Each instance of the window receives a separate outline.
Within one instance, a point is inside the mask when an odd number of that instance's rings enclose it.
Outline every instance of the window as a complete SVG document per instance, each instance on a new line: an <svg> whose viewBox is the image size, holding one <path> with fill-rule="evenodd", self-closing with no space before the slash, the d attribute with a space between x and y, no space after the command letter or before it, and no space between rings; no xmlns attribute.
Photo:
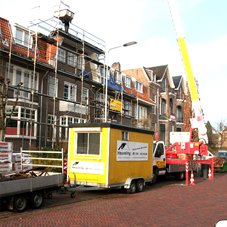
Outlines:
<svg viewBox="0 0 227 227"><path fill-rule="evenodd" d="M14 89L14 94L15 98L17 95L22 98L29 99L31 94L30 94L29 90L33 89L36 90L38 90L38 73L35 74L35 76L33 76L33 71L28 70L20 67L14 66L16 65L11 65L10 70L10 77L11 85L14 86L18 86L19 84L23 84L21 85L23 89L23 90L27 90L29 91L19 91L19 93L15 90Z"/></svg>
<svg viewBox="0 0 227 227"><path fill-rule="evenodd" d="M77 150L77 154L97 155L101 154L100 153L100 133L77 133Z"/></svg>
<svg viewBox="0 0 227 227"><path fill-rule="evenodd" d="M182 107L181 106L177 106L177 109L176 114L177 120L178 122L182 122L183 124L183 116Z"/></svg>
<svg viewBox="0 0 227 227"><path fill-rule="evenodd" d="M155 102L156 102L156 93L155 95L152 91L150 94L150 98Z"/></svg>
<svg viewBox="0 0 227 227"><path fill-rule="evenodd" d="M132 104L130 102L126 101L124 101L123 104L124 105L123 109L123 113L128 116L132 116Z"/></svg>
<svg viewBox="0 0 227 227"><path fill-rule="evenodd" d="M152 105L151 108L151 113L153 114L157 113L154 111L156 110L156 106L154 105Z"/></svg>
<svg viewBox="0 0 227 227"><path fill-rule="evenodd" d="M29 31L19 27L16 27L15 37L15 41L16 43L27 47L32 48L32 42L31 35L29 35Z"/></svg>
<svg viewBox="0 0 227 227"><path fill-rule="evenodd" d="M6 132L7 136L17 135L18 136L30 136L35 137L37 133L37 126L34 122L38 121L37 120L37 110L34 109L21 107L19 105L14 111L11 117L7 122L6 128L7 126ZM13 107L7 107L6 111L6 115L10 115Z"/></svg>
<svg viewBox="0 0 227 227"><path fill-rule="evenodd" d="M136 81L135 83L135 87L138 92L143 93L143 86L140 82Z"/></svg>
<svg viewBox="0 0 227 227"><path fill-rule="evenodd" d="M78 56L77 63L77 67L78 69L82 69L83 67L83 56Z"/></svg>
<svg viewBox="0 0 227 227"><path fill-rule="evenodd" d="M122 77L120 72L119 71L115 71L114 73L115 75L115 79L116 83L121 84L122 80Z"/></svg>
<svg viewBox="0 0 227 227"><path fill-rule="evenodd" d="M58 88L57 90L58 86L58 81L57 77L56 80L55 79L54 77L50 76L48 78L48 94L49 96L53 96L53 97L57 96ZM56 82L56 86L55 84L55 81L57 81Z"/></svg>
<svg viewBox="0 0 227 227"><path fill-rule="evenodd" d="M128 131L122 131L122 140L124 140L128 141L129 139L129 135Z"/></svg>
<svg viewBox="0 0 227 227"><path fill-rule="evenodd" d="M159 114L163 114L161 115L166 114L166 100L162 99L161 100L161 113Z"/></svg>
<svg viewBox="0 0 227 227"><path fill-rule="evenodd" d="M77 62L77 56L74 54L70 52L68 52L67 55L67 64L71 65L71 66L75 67Z"/></svg>
<svg viewBox="0 0 227 227"><path fill-rule="evenodd" d="M159 133L160 131L159 136L160 140L164 142L164 145L166 141L165 138L166 128L165 124L160 124Z"/></svg>
<svg viewBox="0 0 227 227"><path fill-rule="evenodd" d="M127 88L131 88L131 78L127 77L125 77L125 85Z"/></svg>
<svg viewBox="0 0 227 227"><path fill-rule="evenodd" d="M138 106L138 119L147 119L147 108L143 106Z"/></svg>
<svg viewBox="0 0 227 227"><path fill-rule="evenodd" d="M64 84L64 98L65 100L76 101L76 85L66 82Z"/></svg>
<svg viewBox="0 0 227 227"><path fill-rule="evenodd" d="M163 79L161 85L161 92L165 92L166 90L166 79Z"/></svg>
<svg viewBox="0 0 227 227"><path fill-rule="evenodd" d="M78 123L84 123L85 121L85 119L72 117L73 116L61 116L60 119L59 136L60 139L63 140L67 140L68 138L68 128L71 124Z"/></svg>
<svg viewBox="0 0 227 227"><path fill-rule="evenodd" d="M66 51L62 49L59 48L58 51L58 60L61 62L65 63L66 61Z"/></svg>
<svg viewBox="0 0 227 227"><path fill-rule="evenodd" d="M55 141L56 137L56 128L54 124L55 124L56 120L56 116L52 115L48 115L48 120L47 124L48 122L47 134L48 134L47 136L49 141Z"/></svg>
<svg viewBox="0 0 227 227"><path fill-rule="evenodd" d="M104 103L105 97L103 93L96 93L95 96L96 96L95 99L97 102Z"/></svg>
<svg viewBox="0 0 227 227"><path fill-rule="evenodd" d="M170 114L174 115L172 114L174 114L173 105L173 100L174 99L170 98L169 103L170 107L169 105L170 110Z"/></svg>
<svg viewBox="0 0 227 227"><path fill-rule="evenodd" d="M89 99L89 89L84 87L83 87L82 102L82 104L88 105Z"/></svg>
<svg viewBox="0 0 227 227"><path fill-rule="evenodd" d="M162 143L157 144L159 145L154 146L155 156L156 157L160 158L163 154L164 156L164 147ZM155 150L156 147L156 152Z"/></svg>

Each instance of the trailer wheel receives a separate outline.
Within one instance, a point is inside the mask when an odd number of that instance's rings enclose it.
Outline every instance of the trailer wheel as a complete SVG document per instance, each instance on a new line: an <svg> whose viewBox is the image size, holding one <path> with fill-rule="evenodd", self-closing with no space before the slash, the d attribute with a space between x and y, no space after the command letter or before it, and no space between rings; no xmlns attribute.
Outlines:
<svg viewBox="0 0 227 227"><path fill-rule="evenodd" d="M23 195L18 195L20 196L16 196L13 200L13 208L15 211L22 212L27 208L27 198Z"/></svg>
<svg viewBox="0 0 227 227"><path fill-rule="evenodd" d="M43 197L42 193L38 192L34 192L31 196L30 198L31 206L36 209L40 208L42 206L43 202Z"/></svg>
<svg viewBox="0 0 227 227"><path fill-rule="evenodd" d="M142 180L138 180L136 186L137 193L138 192L142 192L144 189L144 180L140 179Z"/></svg>
<svg viewBox="0 0 227 227"><path fill-rule="evenodd" d="M134 181L132 181L130 185L130 187L131 188L127 189L127 193L132 194L136 192L136 182Z"/></svg>

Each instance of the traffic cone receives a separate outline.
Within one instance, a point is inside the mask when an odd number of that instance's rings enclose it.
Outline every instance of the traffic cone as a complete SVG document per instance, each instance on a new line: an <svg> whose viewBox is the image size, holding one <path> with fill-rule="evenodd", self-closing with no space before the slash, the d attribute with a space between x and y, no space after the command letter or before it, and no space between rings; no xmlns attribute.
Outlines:
<svg viewBox="0 0 227 227"><path fill-rule="evenodd" d="M190 182L191 185L195 185L194 180L194 176L193 171L191 171L191 175Z"/></svg>
<svg viewBox="0 0 227 227"><path fill-rule="evenodd" d="M209 166L208 179L212 179L211 168Z"/></svg>

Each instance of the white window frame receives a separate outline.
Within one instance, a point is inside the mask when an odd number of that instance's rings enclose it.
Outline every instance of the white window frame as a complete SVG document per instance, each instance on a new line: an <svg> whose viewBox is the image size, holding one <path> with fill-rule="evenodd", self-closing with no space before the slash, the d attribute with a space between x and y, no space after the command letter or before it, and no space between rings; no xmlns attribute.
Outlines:
<svg viewBox="0 0 227 227"><path fill-rule="evenodd" d="M77 91L77 87L76 85L65 81L64 84L63 96L64 100L76 101L77 99L77 94L76 96ZM67 93L67 98L66 95L66 91L65 93L66 89L66 85L68 90ZM73 93L74 91L74 95Z"/></svg>
<svg viewBox="0 0 227 227"><path fill-rule="evenodd" d="M49 138L46 140L54 142L56 141L56 119L57 119L56 115L54 115L48 114L47 119L48 127L52 127L52 136L50 140Z"/></svg>
<svg viewBox="0 0 227 227"><path fill-rule="evenodd" d="M137 81L135 81L135 87L138 92L143 93L143 84Z"/></svg>
<svg viewBox="0 0 227 227"><path fill-rule="evenodd" d="M13 120L17 120L17 135L6 135L6 137L10 138L14 137L21 138L29 138L36 139L37 135L37 124L35 123L34 122L37 122L37 109L27 108L19 106L14 110L13 116L12 114L11 119ZM21 131L22 127L21 127L23 119L26 123L25 128L25 134L21 134ZM33 129L30 131L34 133L31 135L28 133L30 128L29 121L33 122L33 125ZM14 107L10 106L7 106L6 112L11 113L12 108Z"/></svg>
<svg viewBox="0 0 227 227"><path fill-rule="evenodd" d="M79 155L94 156L100 156L101 154L101 136L102 136L101 132L94 132L91 131L87 132L77 132L75 138L75 154ZM85 134L83 135L87 134L87 140L86 153L84 153L78 152L79 148L78 150L78 140L80 141L82 141L78 139L78 134ZM97 141L98 140L92 141L90 141L90 136L95 134L99 135L99 140ZM98 145L98 147L99 149L95 151L98 151L98 153L91 153L91 152L94 148L94 143L95 141ZM85 143L81 144L84 145L84 144ZM93 143L90 143L91 142Z"/></svg>
<svg viewBox="0 0 227 227"><path fill-rule="evenodd" d="M132 116L132 103L128 101L123 100L125 101L123 101L124 110L123 111L126 116Z"/></svg>
<svg viewBox="0 0 227 227"><path fill-rule="evenodd" d="M29 48L30 48L31 50L33 41L32 38L31 33L26 29L22 27L17 25L16 27L15 25L15 43L16 43ZM20 38L19 36L18 38L18 32L22 33L21 34Z"/></svg>
<svg viewBox="0 0 227 227"><path fill-rule="evenodd" d="M66 51L60 48L58 48L58 61L65 63L66 63Z"/></svg>
<svg viewBox="0 0 227 227"><path fill-rule="evenodd" d="M77 58L77 68L82 70L83 68L83 60L84 62L83 56L79 55Z"/></svg>
<svg viewBox="0 0 227 227"><path fill-rule="evenodd" d="M84 87L83 86L82 93L82 104L88 105L89 103L89 89Z"/></svg>
<svg viewBox="0 0 227 227"><path fill-rule="evenodd" d="M126 76L125 79L125 85L127 88L131 88L131 78Z"/></svg>
<svg viewBox="0 0 227 227"><path fill-rule="evenodd" d="M61 135L63 134L63 130L65 130L65 140L68 140L68 131L69 131L68 127L70 124L79 123L85 123L86 120L81 118L73 117L74 116L63 115L65 116L61 116L60 119L59 135L60 141L61 139ZM63 126L65 127L62 127Z"/></svg>
<svg viewBox="0 0 227 227"><path fill-rule="evenodd" d="M139 105L138 108L138 119L147 119L148 114L147 113L147 107Z"/></svg>
<svg viewBox="0 0 227 227"><path fill-rule="evenodd" d="M10 72L10 79L9 77L12 86L17 86L21 83L22 83L21 87L24 89L28 90L28 91L32 89L36 91L38 90L39 83L38 85L39 77L39 73L35 72L35 77L33 77L33 71L20 67L13 65L11 65ZM19 95L15 89L14 92L14 96L15 98L18 94L20 98L29 99L30 99L30 97L31 93L26 91L19 91ZM20 74L17 73L20 72Z"/></svg>
<svg viewBox="0 0 227 227"><path fill-rule="evenodd" d="M71 52L67 52L67 64L74 67L77 65L77 55Z"/></svg>

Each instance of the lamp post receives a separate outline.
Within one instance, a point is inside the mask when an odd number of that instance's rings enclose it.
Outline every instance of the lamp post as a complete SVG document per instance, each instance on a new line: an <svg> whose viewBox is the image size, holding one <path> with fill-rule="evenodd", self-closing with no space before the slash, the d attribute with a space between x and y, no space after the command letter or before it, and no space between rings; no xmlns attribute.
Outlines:
<svg viewBox="0 0 227 227"><path fill-rule="evenodd" d="M137 44L137 42L135 41L131 41L133 42L129 42L122 45L113 47L108 50L107 52L105 63L105 109L104 111L105 115L104 122L107 122L107 117L108 113L107 112L108 96L108 77L107 79L108 71L108 62L109 54L111 50L123 47L126 47Z"/></svg>

